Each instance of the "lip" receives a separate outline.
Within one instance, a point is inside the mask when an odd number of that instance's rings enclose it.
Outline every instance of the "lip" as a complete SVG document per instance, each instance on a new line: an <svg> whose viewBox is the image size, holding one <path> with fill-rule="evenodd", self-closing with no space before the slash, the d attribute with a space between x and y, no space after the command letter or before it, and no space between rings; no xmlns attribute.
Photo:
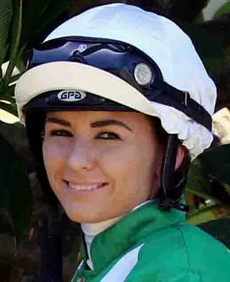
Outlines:
<svg viewBox="0 0 230 282"><path fill-rule="evenodd" d="M109 183L104 182L82 183L77 183L69 181L64 180L65 183L70 190L79 193L88 193L97 191L102 189L109 185L107 184Z"/></svg>

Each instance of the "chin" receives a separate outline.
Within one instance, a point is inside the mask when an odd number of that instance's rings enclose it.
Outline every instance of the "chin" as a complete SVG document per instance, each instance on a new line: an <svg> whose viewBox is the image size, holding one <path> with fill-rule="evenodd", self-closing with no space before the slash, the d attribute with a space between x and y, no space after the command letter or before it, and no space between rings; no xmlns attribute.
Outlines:
<svg viewBox="0 0 230 282"><path fill-rule="evenodd" d="M65 211L69 219L74 222L79 223L95 223L100 222L107 219L102 219L102 218L96 215L96 213L90 214L79 212L73 211L75 212L66 210Z"/></svg>
<svg viewBox="0 0 230 282"><path fill-rule="evenodd" d="M118 214L110 215L112 214L106 214L104 211L101 215L100 212L87 213L77 212L75 211L77 210L72 211L65 209L65 211L69 219L74 222L78 223L82 223L86 224L87 223L97 223L111 219L115 217L121 216L121 214L116 215Z"/></svg>

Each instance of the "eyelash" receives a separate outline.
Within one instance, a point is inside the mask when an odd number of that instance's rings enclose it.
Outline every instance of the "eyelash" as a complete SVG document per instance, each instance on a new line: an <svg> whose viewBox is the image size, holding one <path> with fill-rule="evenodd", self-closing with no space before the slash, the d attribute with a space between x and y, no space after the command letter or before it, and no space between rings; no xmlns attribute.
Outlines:
<svg viewBox="0 0 230 282"><path fill-rule="evenodd" d="M58 136L65 137L73 137L73 135L69 132L65 130L51 130L50 132L50 136L56 136L60 137Z"/></svg>
<svg viewBox="0 0 230 282"><path fill-rule="evenodd" d="M113 140L121 140L120 136L117 134L113 132L102 132L100 133L96 136L96 139ZM107 135L107 137L103 137L103 135Z"/></svg>
<svg viewBox="0 0 230 282"><path fill-rule="evenodd" d="M96 139L111 140L121 140L120 136L117 134L113 132L103 132L99 133L96 137ZM61 137L65 137L69 138L74 136L69 132L65 130L51 130L49 133L50 136ZM107 135L107 137L106 137L102 135ZM41 135L44 136L44 134Z"/></svg>

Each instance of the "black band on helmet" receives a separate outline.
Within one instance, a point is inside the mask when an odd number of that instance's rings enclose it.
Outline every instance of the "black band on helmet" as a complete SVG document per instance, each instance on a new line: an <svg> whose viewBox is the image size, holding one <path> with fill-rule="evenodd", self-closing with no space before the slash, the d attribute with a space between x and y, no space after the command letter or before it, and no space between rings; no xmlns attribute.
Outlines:
<svg viewBox="0 0 230 282"><path fill-rule="evenodd" d="M34 98L26 105L24 106L23 111L26 113L30 111L38 110L45 111L56 111L54 110L63 111L67 110L70 111L78 110L85 111L83 110L99 111L103 111L107 110L112 111L134 111L134 110L123 105L102 97L88 93L84 92L85 97L83 100L74 102L67 102L58 99L59 93L71 93L72 91L49 91ZM75 93L78 91L73 91Z"/></svg>
<svg viewBox="0 0 230 282"><path fill-rule="evenodd" d="M77 37L66 37L46 42L34 50L28 63L29 69L45 63L60 61L66 61L77 62L95 67L109 72L126 81L144 95L148 100L172 107L182 112L190 118L202 125L211 131L211 117L207 111L199 104L191 98L188 92L184 92L175 88L163 81L163 77L159 68L155 62L148 56L140 50L129 44L113 40L100 39ZM97 110L103 109L112 110L122 110L118 103L112 103L105 99L100 97L90 97L87 92L87 100L78 101L70 104L72 109L87 109L87 105ZM60 110L69 109L68 103L58 101L55 97L59 91L48 94L52 95L53 103L50 102L50 97L48 104L44 105L45 99L42 106L51 109L56 109ZM39 95L36 101L39 103ZM24 110L28 109L27 105ZM36 103L32 105L35 107Z"/></svg>

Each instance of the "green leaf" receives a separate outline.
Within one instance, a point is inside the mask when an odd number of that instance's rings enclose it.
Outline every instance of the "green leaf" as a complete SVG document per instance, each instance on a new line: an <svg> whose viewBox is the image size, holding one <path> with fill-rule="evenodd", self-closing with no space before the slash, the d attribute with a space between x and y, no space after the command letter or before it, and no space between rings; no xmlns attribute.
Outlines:
<svg viewBox="0 0 230 282"><path fill-rule="evenodd" d="M23 51L23 49L21 49L18 54L18 55L15 60L15 65L19 71L19 72L23 72L25 70L26 66L25 67L25 62L22 58L22 55L21 55ZM15 79L15 74L14 76L12 75L10 82L13 81L17 80ZM19 76L23 73L20 73L17 75L16 76Z"/></svg>
<svg viewBox="0 0 230 282"><path fill-rule="evenodd" d="M230 247L230 220L229 216L225 216L227 217L225 218L222 217L215 220L212 220L208 222L201 224L199 227L216 238L220 241L224 243L229 249Z"/></svg>
<svg viewBox="0 0 230 282"><path fill-rule="evenodd" d="M11 217L15 233L16 240L19 241L25 234L30 223L30 219L32 212L33 202L32 193L30 189L30 186L25 167L22 162L17 155L12 147L4 138L0 136L0 197L0 207L6 208Z"/></svg>
<svg viewBox="0 0 230 282"><path fill-rule="evenodd" d="M0 100L4 100L10 102L12 107L14 107L16 113L16 104L14 96L14 93L15 85L11 85L2 89L0 89ZM12 81L11 79L10 81Z"/></svg>
<svg viewBox="0 0 230 282"><path fill-rule="evenodd" d="M1 90L9 85L11 78L13 70L16 65L20 70L24 70L24 65L21 54L23 50L24 51L32 46L34 46L42 41L47 34L58 24L59 24L60 18L63 14L68 8L70 4L70 0L58 0L60 1L48 0L33 1L27 0L13 0L13 19L11 27L9 39L10 39L9 46L10 52L9 50L7 58L9 61L9 63L4 79L3 87L0 86Z"/></svg>
<svg viewBox="0 0 230 282"><path fill-rule="evenodd" d="M221 205L216 204L214 205L206 206L197 210L194 212L188 214L187 218L187 222L191 224L198 224L209 221L217 218L220 212L223 208Z"/></svg>
<svg viewBox="0 0 230 282"><path fill-rule="evenodd" d="M222 206L223 205L214 204L216 205L211 205L205 206L199 209L194 212L188 214L187 217L187 222L191 224L199 224L213 220L227 215L227 217L229 213L229 209Z"/></svg>
<svg viewBox="0 0 230 282"><path fill-rule="evenodd" d="M210 150L201 156L200 159L206 171L220 182L223 183L230 185L230 144L226 144L213 149L214 150Z"/></svg>
<svg viewBox="0 0 230 282"><path fill-rule="evenodd" d="M194 25L188 24L184 26L185 31L189 34L194 44L196 49L209 73L212 73L221 69L227 62L227 57L224 49L227 41L226 37L228 36L228 31L227 24L215 22L210 22Z"/></svg>
<svg viewBox="0 0 230 282"><path fill-rule="evenodd" d="M187 184L186 189L189 192L203 198L207 199L211 199L212 197L212 189L211 185L210 180L207 176L207 175L202 166L201 162L197 159L196 160L192 162L191 166L189 171ZM214 201L217 199L213 199Z"/></svg>
<svg viewBox="0 0 230 282"><path fill-rule="evenodd" d="M12 18L13 9L11 0L0 0L0 66L4 61L7 50L7 42L9 35L9 31ZM1 80L1 76L0 78Z"/></svg>
<svg viewBox="0 0 230 282"><path fill-rule="evenodd" d="M5 86L8 86L13 71L16 64L18 54L20 53L19 46L21 36L22 22L22 8L23 0L14 0L14 10L12 27L11 34L10 51L9 60L9 64L4 78L4 82Z"/></svg>
<svg viewBox="0 0 230 282"><path fill-rule="evenodd" d="M17 117L18 116L17 111L14 105L5 103L0 101L0 109L2 109L7 112Z"/></svg>
<svg viewBox="0 0 230 282"><path fill-rule="evenodd" d="M70 5L70 0L61 0L57 1L55 0L43 0L37 1L25 0L23 3L23 19L21 41L20 45L21 47L26 45L27 48L35 45L43 40L48 34L52 30L59 24L63 15L68 9ZM63 21L67 19L64 17Z"/></svg>
<svg viewBox="0 0 230 282"><path fill-rule="evenodd" d="M229 14L230 12L230 1L227 1L226 3L217 10L213 17L213 19L217 19L221 17L222 15Z"/></svg>

